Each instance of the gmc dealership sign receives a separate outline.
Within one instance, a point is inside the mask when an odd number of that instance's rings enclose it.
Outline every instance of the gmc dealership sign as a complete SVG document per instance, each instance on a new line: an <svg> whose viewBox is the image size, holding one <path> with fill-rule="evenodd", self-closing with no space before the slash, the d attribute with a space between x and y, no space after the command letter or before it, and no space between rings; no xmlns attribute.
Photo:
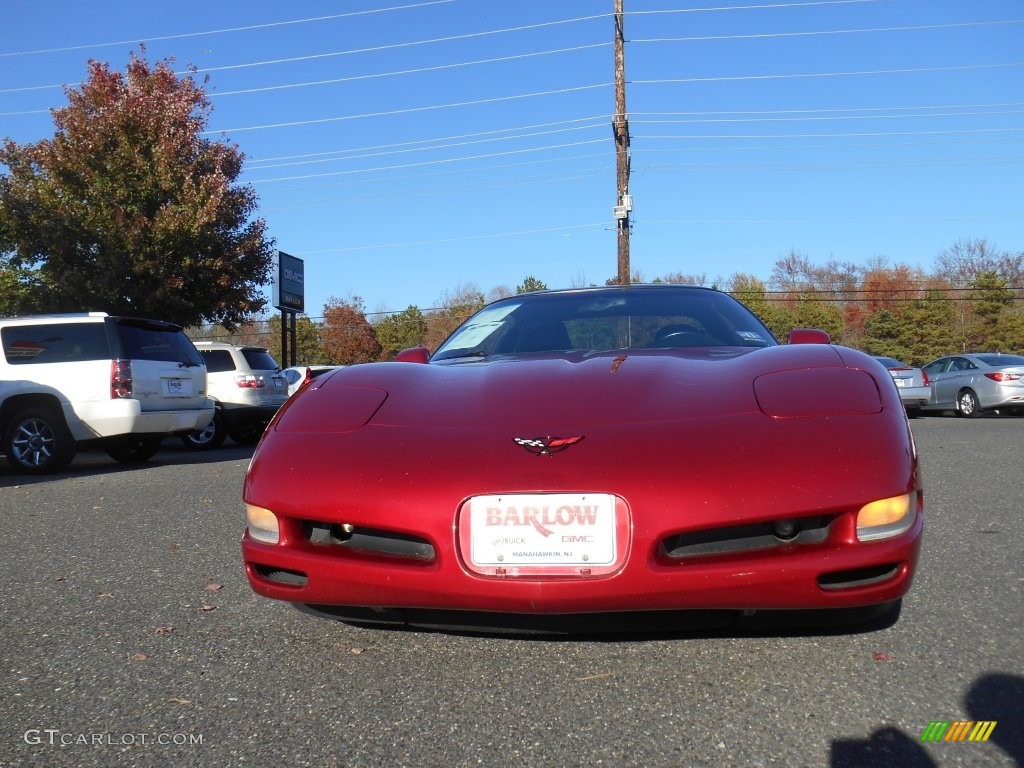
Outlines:
<svg viewBox="0 0 1024 768"><path fill-rule="evenodd" d="M274 274L273 289L273 306L282 311L304 313L304 263L302 259L290 255L281 251L277 251L277 267Z"/></svg>

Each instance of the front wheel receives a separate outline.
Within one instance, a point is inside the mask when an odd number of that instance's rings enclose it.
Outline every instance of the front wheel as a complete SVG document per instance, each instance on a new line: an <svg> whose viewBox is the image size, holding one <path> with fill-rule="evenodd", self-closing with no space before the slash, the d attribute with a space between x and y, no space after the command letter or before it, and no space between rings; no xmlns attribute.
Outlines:
<svg viewBox="0 0 1024 768"><path fill-rule="evenodd" d="M213 418L209 424L202 429L193 430L183 435L181 439L184 445L191 450L207 450L219 447L225 441L226 433L221 417L218 412Z"/></svg>
<svg viewBox="0 0 1024 768"><path fill-rule="evenodd" d="M128 437L121 439L107 447L107 453L117 461L127 464L141 464L153 457L161 447L162 441L160 437L152 438Z"/></svg>
<svg viewBox="0 0 1024 768"><path fill-rule="evenodd" d="M958 394L957 401L957 415L962 417L971 418L975 418L981 415L981 408L976 394L971 389L964 389Z"/></svg>
<svg viewBox="0 0 1024 768"><path fill-rule="evenodd" d="M3 435L3 450L15 472L27 474L44 474L58 471L66 467L74 458L76 451L73 440L61 416L54 410L43 407L31 407L16 413L9 423Z"/></svg>

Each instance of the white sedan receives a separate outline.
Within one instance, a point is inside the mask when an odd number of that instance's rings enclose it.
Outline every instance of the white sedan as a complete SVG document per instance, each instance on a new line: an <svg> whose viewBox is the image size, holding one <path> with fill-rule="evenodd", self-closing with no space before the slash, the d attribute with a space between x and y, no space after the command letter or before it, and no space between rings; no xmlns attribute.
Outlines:
<svg viewBox="0 0 1024 768"><path fill-rule="evenodd" d="M300 389L304 384L321 375L335 369L345 367L341 365L309 365L307 366L295 366L284 369L282 373L288 384L288 395L290 396Z"/></svg>

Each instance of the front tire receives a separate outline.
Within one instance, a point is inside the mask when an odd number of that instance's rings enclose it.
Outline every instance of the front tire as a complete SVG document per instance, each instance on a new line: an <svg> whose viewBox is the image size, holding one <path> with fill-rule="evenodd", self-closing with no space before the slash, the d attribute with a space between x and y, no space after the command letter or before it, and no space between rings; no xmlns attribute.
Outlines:
<svg viewBox="0 0 1024 768"><path fill-rule="evenodd" d="M122 463L129 464L140 464L146 462L155 455L161 446L163 438L150 438L128 437L111 444L106 449L109 456Z"/></svg>
<svg viewBox="0 0 1024 768"><path fill-rule="evenodd" d="M53 409L42 407L33 407L17 412L10 421L3 435L3 450L14 471L25 474L43 474L56 472L66 467L74 458L76 451L74 442L61 416Z"/></svg>
<svg viewBox="0 0 1024 768"><path fill-rule="evenodd" d="M976 394L971 389L964 389L957 395L957 415L966 418L975 418L981 415L981 409L979 401Z"/></svg>
<svg viewBox="0 0 1024 768"><path fill-rule="evenodd" d="M193 430L183 435L181 439L186 448L193 450L210 450L218 447L225 441L226 433L221 416L217 413L208 425L202 429Z"/></svg>

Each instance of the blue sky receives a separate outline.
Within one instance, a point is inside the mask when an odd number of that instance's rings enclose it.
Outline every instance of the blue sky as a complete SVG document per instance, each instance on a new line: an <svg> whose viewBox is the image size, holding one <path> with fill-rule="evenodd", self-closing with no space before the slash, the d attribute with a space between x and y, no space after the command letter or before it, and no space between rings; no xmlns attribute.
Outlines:
<svg viewBox="0 0 1024 768"><path fill-rule="evenodd" d="M53 135L49 108L65 104L60 84L80 82L91 57L123 70L130 51L145 40L149 60L174 56L178 71L193 63L209 77L212 137L236 142L248 158L242 181L256 186L262 214L279 248L305 260L307 312L316 318L328 297L361 296L369 313L431 306L468 285L487 293L532 275L554 287L603 282L616 274L615 161L610 120L614 111L613 0L315 0L292 3L227 0L206 4L8 0L0 33L0 135L25 143ZM1018 0L625 0L627 104L632 138L632 267L649 279L673 273L705 275L711 280L742 272L767 279L775 262L795 250L817 263L885 260L930 270L937 255L960 238L985 238L1004 251L1024 250L1021 178L1024 130L1024 5Z"/></svg>

